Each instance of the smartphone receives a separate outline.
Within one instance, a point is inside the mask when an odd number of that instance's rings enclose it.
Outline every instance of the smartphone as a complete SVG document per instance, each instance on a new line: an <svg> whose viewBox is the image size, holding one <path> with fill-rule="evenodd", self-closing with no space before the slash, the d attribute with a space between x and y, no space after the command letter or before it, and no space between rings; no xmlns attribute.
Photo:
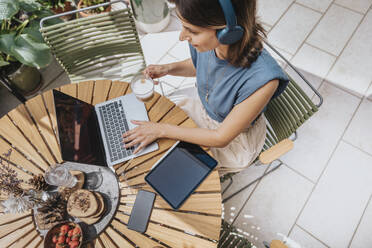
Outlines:
<svg viewBox="0 0 372 248"><path fill-rule="evenodd" d="M148 224L151 214L152 211L155 198L155 193L143 190L140 190L137 195L135 201L134 205L131 212L127 227L132 230L138 231L138 232L142 233L146 232Z"/></svg>

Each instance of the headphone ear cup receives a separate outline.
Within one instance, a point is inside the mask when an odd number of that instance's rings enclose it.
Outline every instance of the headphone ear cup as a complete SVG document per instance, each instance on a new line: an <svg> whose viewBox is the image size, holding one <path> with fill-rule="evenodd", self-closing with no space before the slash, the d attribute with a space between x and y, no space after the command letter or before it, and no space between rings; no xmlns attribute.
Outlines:
<svg viewBox="0 0 372 248"><path fill-rule="evenodd" d="M227 26L226 28L222 29L216 31L216 35L218 40L221 44L227 44L227 45L236 43L238 41L241 39L244 33L244 29L240 26L236 25L236 26L229 27Z"/></svg>

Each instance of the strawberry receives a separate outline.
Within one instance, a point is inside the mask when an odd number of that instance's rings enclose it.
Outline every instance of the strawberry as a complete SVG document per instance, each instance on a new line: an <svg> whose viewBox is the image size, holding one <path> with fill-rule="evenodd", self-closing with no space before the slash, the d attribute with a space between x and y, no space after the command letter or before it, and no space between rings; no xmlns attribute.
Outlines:
<svg viewBox="0 0 372 248"><path fill-rule="evenodd" d="M78 241L80 239L80 235L73 235L71 238L72 241Z"/></svg>
<svg viewBox="0 0 372 248"><path fill-rule="evenodd" d="M58 236L56 235L54 235L52 239L53 244L54 243L57 243Z"/></svg>
<svg viewBox="0 0 372 248"><path fill-rule="evenodd" d="M73 230L72 229L68 231L67 235L68 237L72 237L73 235Z"/></svg>
<svg viewBox="0 0 372 248"><path fill-rule="evenodd" d="M69 243L71 240L71 238L69 237L66 238L66 243Z"/></svg>
<svg viewBox="0 0 372 248"><path fill-rule="evenodd" d="M65 236L62 235L58 237L57 243L59 244L63 244L65 241Z"/></svg>
<svg viewBox="0 0 372 248"><path fill-rule="evenodd" d="M68 243L70 247L71 248L77 248L79 246L80 242L78 241L72 241Z"/></svg>
<svg viewBox="0 0 372 248"><path fill-rule="evenodd" d="M60 232L66 234L67 233L69 229L69 225L65 224L66 225L62 225L60 230L62 231Z"/></svg>
<svg viewBox="0 0 372 248"><path fill-rule="evenodd" d="M73 235L80 234L81 232L80 228L79 227L75 227L73 230Z"/></svg>

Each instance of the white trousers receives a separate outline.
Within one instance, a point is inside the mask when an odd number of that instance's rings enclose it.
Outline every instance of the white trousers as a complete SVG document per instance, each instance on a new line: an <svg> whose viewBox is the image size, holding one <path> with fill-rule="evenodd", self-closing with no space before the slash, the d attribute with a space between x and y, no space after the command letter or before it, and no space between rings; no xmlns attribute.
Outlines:
<svg viewBox="0 0 372 248"><path fill-rule="evenodd" d="M218 167L220 174L223 174L231 172L237 172L252 164L261 151L265 142L266 132L266 120L263 114L261 114L254 124L241 133L225 147L221 148L210 147L214 158L218 161ZM196 123L198 127L210 129L216 129L222 124L210 118L202 104L195 87L182 89L169 95L170 100L174 102L179 107Z"/></svg>

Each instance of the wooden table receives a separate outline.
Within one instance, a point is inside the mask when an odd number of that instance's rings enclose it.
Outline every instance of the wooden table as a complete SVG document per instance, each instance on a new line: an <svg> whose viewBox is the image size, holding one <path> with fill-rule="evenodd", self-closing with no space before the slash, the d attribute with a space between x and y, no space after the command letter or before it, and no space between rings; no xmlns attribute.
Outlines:
<svg viewBox="0 0 372 248"><path fill-rule="evenodd" d="M116 173L120 180L120 205L110 225L97 238L94 242L96 247L138 247L170 247L199 248L216 247L219 236L221 220L221 191L218 173L214 171L198 188L194 194L188 199L179 211L174 211L159 195L156 199L150 222L146 233L142 234L129 230L126 226L138 189L152 190L144 181L145 176L155 162L174 144L175 140L162 139L158 141L159 147L157 151L139 157L131 161L115 166ZM25 105L21 105L0 119L0 155L6 153L9 149L13 149L10 161L20 177L27 180L34 175L41 174L51 165L63 162L61 156L56 134L57 127L54 108L52 91L48 91L28 101ZM43 247L43 239L36 230L31 212L20 214L4 214L0 208L0 247ZM106 81L85 82L63 86L59 90L89 103L94 104L129 93L131 91L127 83ZM165 97L156 94L154 98L146 104L150 120L155 122L168 123L186 127L195 127L194 123L181 109L177 107Z"/></svg>

